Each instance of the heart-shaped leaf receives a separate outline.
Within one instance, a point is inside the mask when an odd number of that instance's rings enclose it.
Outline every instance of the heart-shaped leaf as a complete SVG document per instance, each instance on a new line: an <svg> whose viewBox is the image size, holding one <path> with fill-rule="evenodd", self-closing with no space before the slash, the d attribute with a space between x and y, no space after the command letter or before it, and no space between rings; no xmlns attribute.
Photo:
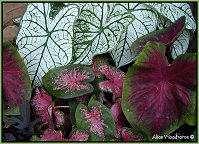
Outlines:
<svg viewBox="0 0 199 144"><path fill-rule="evenodd" d="M65 141L65 138L64 140L63 135L61 131L56 131L51 129L47 129L44 134L41 138L40 141Z"/></svg>
<svg viewBox="0 0 199 144"><path fill-rule="evenodd" d="M82 104L79 104L76 110L75 116L76 118L76 124L78 129L83 130L90 131L90 139L91 141L108 140L112 139L115 135L115 126L113 117L111 113L104 105L97 101L93 100L91 100L88 105L88 109L85 105Z"/></svg>
<svg viewBox="0 0 199 144"><path fill-rule="evenodd" d="M44 90L46 89L40 88L36 88L34 94L34 95L31 101L33 110L33 112L37 115L42 117L42 122L46 124L50 127L51 127L52 123L52 119L51 121L52 115L52 107L51 103L52 101L51 96Z"/></svg>
<svg viewBox="0 0 199 144"><path fill-rule="evenodd" d="M69 65L56 68L53 69L49 71L45 75L42 79L44 85L50 94L59 98L67 99L77 97L84 95L93 91L93 88L91 84L88 83L92 81L93 81L95 77L93 73L91 68L82 65L78 65L74 64L75 65Z"/></svg>
<svg viewBox="0 0 199 144"><path fill-rule="evenodd" d="M134 65L130 67L125 78L124 82L122 98L122 108L125 115L132 127L137 128L144 132L148 137L151 141L152 135L156 134L160 135L165 134L170 134L174 130L178 128L186 119L189 115L193 113L195 107L196 85L196 54L184 54L177 57L174 62L170 65L167 60L165 56L166 47L159 43L152 42L147 44L143 50L139 55Z"/></svg>
<svg viewBox="0 0 199 144"><path fill-rule="evenodd" d="M4 114L7 115L18 115L19 113L19 106L21 102L21 101L25 99L29 101L31 96L31 84L30 79L28 75L28 73L25 67L25 65L18 52L16 48L10 43L5 43L3 46L3 55L2 53L3 59L3 96L4 96L6 109L4 110Z"/></svg>
<svg viewBox="0 0 199 144"><path fill-rule="evenodd" d="M99 87L102 91L109 92L113 93L113 97L114 101L117 97L121 97L122 96L122 92L123 82L125 76L124 72L123 72L116 68L111 66L104 65L100 67L100 72L106 76L109 80L108 81L104 81L99 83Z"/></svg>
<svg viewBox="0 0 199 144"><path fill-rule="evenodd" d="M173 22L174 22L182 16L185 16L186 18L186 28L189 29L193 30L193 32L196 28L196 23L192 14L191 8L190 7L188 3L145 3L150 6L154 9L160 14L169 19Z"/></svg>
<svg viewBox="0 0 199 144"><path fill-rule="evenodd" d="M149 33L148 34L143 36L139 38L131 44L131 49L136 49L137 51L141 51L144 47L147 42L151 41L155 42L159 42L169 46L173 44L173 43L178 37L182 32L184 30L185 22L185 17L181 17L173 24L166 28L159 30L154 31Z"/></svg>
<svg viewBox="0 0 199 144"><path fill-rule="evenodd" d="M127 12L133 15L134 15L135 19L128 27L125 32L121 35L121 38L119 43L116 48L111 51L110 53L112 57L115 62L116 66L119 67L123 66L133 61L137 58L138 53L139 52L134 49L129 49L131 45L135 40L144 35L155 30L156 30L157 24L157 19L155 14L148 6L143 3L119 3L116 5L121 6L123 7L121 8L120 8L123 12Z"/></svg>
<svg viewBox="0 0 199 144"><path fill-rule="evenodd" d="M73 27L73 23L78 13L77 6L72 4L64 7L53 19L50 18L51 6L47 3L30 3L28 6L26 11L21 21L21 28L17 37L16 43L17 43L20 54L24 60L33 85L38 87L41 83L41 78L46 72L55 67L66 65L71 60L72 56L72 47Z"/></svg>
<svg viewBox="0 0 199 144"><path fill-rule="evenodd" d="M122 5L118 5L113 3L88 3L84 5L83 5L74 26L74 45L73 50L74 50L72 62L76 63L87 64L91 64L92 57L95 55L105 53L115 48L116 47L121 35L126 29L130 23L134 20L134 16L131 15L126 12L122 11Z"/></svg>

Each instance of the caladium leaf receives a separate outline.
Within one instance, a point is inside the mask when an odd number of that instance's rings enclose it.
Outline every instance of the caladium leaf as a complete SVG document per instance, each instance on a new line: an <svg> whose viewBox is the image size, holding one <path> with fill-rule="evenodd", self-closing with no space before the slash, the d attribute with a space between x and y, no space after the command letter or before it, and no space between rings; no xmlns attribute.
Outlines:
<svg viewBox="0 0 199 144"><path fill-rule="evenodd" d="M192 13L191 9L188 3L145 3L150 6L154 9L160 14L167 18L173 22L174 22L182 16L185 16L186 18L186 28L189 29L193 30L193 32L196 28L196 24L193 16Z"/></svg>
<svg viewBox="0 0 199 144"><path fill-rule="evenodd" d="M165 56L166 47L159 43L152 42L148 43L140 54L135 63L132 67L130 67L125 78L124 82L122 100L122 108L125 115L130 124L135 128L137 128L144 132L148 137L151 141L152 135L157 134L161 135L164 134L168 134L179 127L194 110L195 106L196 86L196 54L184 54L177 57L174 62L170 65L167 60Z"/></svg>
<svg viewBox="0 0 199 144"><path fill-rule="evenodd" d="M115 62L116 66L119 67L123 66L133 61L137 58L138 52L136 49L129 49L132 43L138 38L146 34L155 30L156 30L157 24L157 18L154 12L148 6L143 3L119 3L116 5L120 5L122 6L122 10L123 12L127 12L133 15L134 15L135 19L128 27L125 32L121 35L121 39L120 39L119 43L116 48L111 51L110 53L112 57Z"/></svg>
<svg viewBox="0 0 199 144"><path fill-rule="evenodd" d="M3 46L3 95L6 103L4 103L6 108L4 111L4 114L7 115L18 115L19 113L19 106L22 100L28 100L29 102L31 95L31 83L24 63L15 47L10 43L5 43Z"/></svg>
<svg viewBox="0 0 199 144"><path fill-rule="evenodd" d="M166 28L159 30L154 31L149 33L148 34L143 36L139 38L131 44L131 49L136 49L137 51L141 51L144 47L147 42L151 41L155 42L159 42L169 46L173 44L173 43L178 37L182 32L184 30L185 22L185 18L184 16L180 18L175 22L175 23Z"/></svg>
<svg viewBox="0 0 199 144"><path fill-rule="evenodd" d="M172 43L171 50L172 50L171 54L173 59L174 59L179 55L184 54L187 50L189 45L190 33L187 29L184 29L182 32L173 44ZM170 26L172 24L170 20L163 17L164 16L159 16L158 23L159 30L160 29L165 28Z"/></svg>
<svg viewBox="0 0 199 144"><path fill-rule="evenodd" d="M52 123L52 119L51 121L52 115L52 107L51 103L52 101L51 97L46 91L44 88L36 88L34 94L33 99L32 97L31 103L33 110L33 112L37 115L42 117L42 122L48 125L48 127L51 127Z"/></svg>
<svg viewBox="0 0 199 144"><path fill-rule="evenodd" d="M56 131L52 129L47 129L44 134L41 138L40 141L65 141L65 138L64 140L63 135L61 131Z"/></svg>
<svg viewBox="0 0 199 144"><path fill-rule="evenodd" d="M99 88L103 91L109 92L113 93L113 97L114 99L118 97L121 97L122 96L122 92L123 82L125 75L125 73L116 68L111 66L104 65L100 67L100 72L106 76L109 80L108 81L104 81L99 83Z"/></svg>
<svg viewBox="0 0 199 144"><path fill-rule="evenodd" d="M115 101L117 102L113 105L112 104L111 111L112 113L115 121L116 131L116 136L118 137L120 134L121 128L124 127L125 127L126 123L126 119L123 113L121 103L121 98L119 98Z"/></svg>
<svg viewBox="0 0 199 144"><path fill-rule="evenodd" d="M74 133L73 131L73 133L69 139L68 141L88 141L89 137L89 133L88 132L76 130Z"/></svg>
<svg viewBox="0 0 199 144"><path fill-rule="evenodd" d="M57 129L60 129L64 127L65 123L64 113L57 108L55 106L53 109L53 114L55 118L55 125Z"/></svg>
<svg viewBox="0 0 199 144"><path fill-rule="evenodd" d="M17 37L16 44L17 42L19 52L24 60L33 85L37 86L41 85L41 77L49 70L55 67L66 65L71 60L72 56L72 47L73 27L73 23L78 13L77 6L72 4L67 6L60 10L56 16L52 20L50 16L51 8L50 4L46 3L30 3L28 6L26 11L21 21L21 28Z"/></svg>
<svg viewBox="0 0 199 144"><path fill-rule="evenodd" d="M121 136L123 141L145 141L148 139L145 137L141 134L136 133L133 129L128 128L124 127L125 128L122 128L121 132Z"/></svg>
<svg viewBox="0 0 199 144"><path fill-rule="evenodd" d="M111 113L104 105L97 101L93 100L91 100L88 105L88 109L85 105L81 104L79 104L76 110L75 116L76 118L76 124L78 129L81 130L85 130L90 132L90 140L93 141L105 140L109 140L113 138L115 134L115 126L113 117Z"/></svg>
<svg viewBox="0 0 199 144"><path fill-rule="evenodd" d="M81 96L85 94L90 93L93 91L93 88L91 84L88 83L92 81L93 81L95 77L93 73L91 68L81 65L73 64L75 65L69 65L56 68L53 69L49 71L45 75L42 79L44 85L50 94L51 94L56 97L66 99L77 97Z"/></svg>
<svg viewBox="0 0 199 144"><path fill-rule="evenodd" d="M88 3L83 5L74 26L74 35L73 58L72 62L75 63L87 64L91 64L92 57L95 55L105 53L113 49L117 46L118 41L120 40L120 36L126 29L130 23L134 20L134 16L132 16L132 15L122 11L122 5L118 5L113 3Z"/></svg>

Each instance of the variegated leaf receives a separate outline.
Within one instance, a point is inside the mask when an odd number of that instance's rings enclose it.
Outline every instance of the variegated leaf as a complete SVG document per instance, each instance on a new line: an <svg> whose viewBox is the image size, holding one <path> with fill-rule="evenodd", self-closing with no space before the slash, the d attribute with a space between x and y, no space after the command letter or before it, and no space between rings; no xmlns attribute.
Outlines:
<svg viewBox="0 0 199 144"><path fill-rule="evenodd" d="M123 5L121 5L110 3L88 3L82 6L82 7L79 15L74 26L74 41L73 52L74 50L72 63L91 64L91 60L94 55L105 53L115 48L120 39L121 34L125 31L130 23L134 20L134 16L131 14L129 14L125 11L123 11Z"/></svg>
<svg viewBox="0 0 199 144"><path fill-rule="evenodd" d="M192 14L191 8L190 7L188 3L145 3L150 6L156 10L157 10L157 12L167 18L173 22L174 22L182 16L185 16L186 18L186 28L189 29L193 30L193 32L196 28L196 23Z"/></svg>
<svg viewBox="0 0 199 144"><path fill-rule="evenodd" d="M55 67L61 66L67 64L71 60L72 56L72 47L73 27L73 23L78 13L77 5L69 5L58 11L56 16L52 19L50 16L51 8L50 4L46 3L30 3L21 21L21 28L17 37L16 42L18 46L20 55L21 55L25 62L33 85L37 86L41 84L41 78L46 72Z"/></svg>
<svg viewBox="0 0 199 144"><path fill-rule="evenodd" d="M171 45L172 52L171 54L173 59L174 59L179 55L183 54L187 51L189 44L190 34L188 30L186 29L185 28L177 39L172 45L172 47ZM171 25L173 23L170 20L160 15L159 14L158 23L158 28L160 29L165 28Z"/></svg>
<svg viewBox="0 0 199 144"><path fill-rule="evenodd" d="M138 51L129 49L132 43L138 38L146 34L155 30L157 26L157 19L153 11L146 6L145 4L141 3L123 3L121 4L117 4L123 6L122 9L125 12L129 12L133 15L135 16L135 20L129 25L127 30L122 34L120 41L116 48L111 51L110 53L114 60L117 67L120 67L129 63L136 59L137 55L138 55Z"/></svg>

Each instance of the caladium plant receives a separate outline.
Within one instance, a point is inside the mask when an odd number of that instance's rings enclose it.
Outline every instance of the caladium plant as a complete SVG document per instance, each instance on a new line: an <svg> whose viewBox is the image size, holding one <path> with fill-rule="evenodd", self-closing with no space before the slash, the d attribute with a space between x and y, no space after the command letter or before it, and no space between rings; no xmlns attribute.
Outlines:
<svg viewBox="0 0 199 144"><path fill-rule="evenodd" d="M124 72L123 72L116 68L112 66L104 65L100 67L100 72L106 76L109 80L105 81L99 83L99 87L102 91L109 92L113 93L113 97L114 101L117 97L121 97L122 96L122 92L123 82L125 76Z"/></svg>
<svg viewBox="0 0 199 144"><path fill-rule="evenodd" d="M40 88L36 88L34 92L34 95L31 101L31 103L33 110L34 113L39 116L42 117L42 122L48 125L48 127L51 127L52 123L52 109L53 109L51 104L52 100L50 95L44 90L46 89Z"/></svg>
<svg viewBox="0 0 199 144"><path fill-rule="evenodd" d="M76 118L76 124L78 129L82 130L86 130L90 132L90 140L92 141L107 140L111 140L115 135L115 126L113 117L111 113L104 105L97 101L93 100L91 100L88 105L88 109L85 105L81 104L79 104L76 110L75 116Z"/></svg>
<svg viewBox="0 0 199 144"><path fill-rule="evenodd" d="M92 81L93 81L95 77L93 73L91 68L81 65L73 64L75 65L69 65L61 67L55 68L47 72L42 79L44 85L50 94L59 98L68 99L81 96L85 94L90 93L93 91L93 88L91 84L88 83Z"/></svg>
<svg viewBox="0 0 199 144"><path fill-rule="evenodd" d="M172 64L169 64L165 56L166 47L162 44L153 42L148 42L140 54L135 63L132 67L130 67L125 78L124 83L122 101L122 108L125 115L130 124L134 127L139 129L147 135L150 141L154 134L168 134L177 128L185 121L188 116L192 114L195 108L196 84L196 54L189 53L178 56Z"/></svg>
<svg viewBox="0 0 199 144"><path fill-rule="evenodd" d="M78 9L76 5L71 4L66 6L57 13L57 15L52 17L50 14L51 10L51 5L48 3L30 3L28 6L26 11L21 21L21 28L19 33L17 37L16 44L17 42L19 52L24 60L31 79L34 86L41 86L41 77L52 68L65 65L69 63L72 57L72 52L73 24L78 13Z"/></svg>
<svg viewBox="0 0 199 144"><path fill-rule="evenodd" d="M30 100L31 94L31 84L30 79L26 70L25 65L16 48L12 44L8 42L3 45L3 89L4 103L5 107L4 112L5 115L16 115L20 114L19 110L19 106L22 100Z"/></svg>
<svg viewBox="0 0 199 144"><path fill-rule="evenodd" d="M185 17L182 17L175 22L175 23L168 27L160 30L154 31L143 36L139 38L131 44L131 49L137 49L137 51L141 51L144 47L146 43L150 41L159 42L169 46L171 46L173 43L178 37L184 29L185 23Z"/></svg>

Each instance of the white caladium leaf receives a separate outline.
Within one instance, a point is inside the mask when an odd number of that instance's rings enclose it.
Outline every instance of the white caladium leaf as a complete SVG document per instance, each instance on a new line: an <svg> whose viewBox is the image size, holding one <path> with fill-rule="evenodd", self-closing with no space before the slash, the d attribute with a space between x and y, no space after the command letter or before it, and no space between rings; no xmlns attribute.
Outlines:
<svg viewBox="0 0 199 144"><path fill-rule="evenodd" d="M84 5L83 5L76 21L74 29L74 36L73 59L72 63L91 64L91 60L94 55L105 53L115 48L120 39L121 34L125 31L130 23L134 20L134 16L131 14L129 14L125 11L123 11L123 5L121 5L110 3L88 3Z"/></svg>
<svg viewBox="0 0 199 144"><path fill-rule="evenodd" d="M172 51L172 53L171 54L173 59L174 59L178 56L185 53L187 51L189 44L190 36L190 32L186 29L185 28L174 43L173 43L171 47ZM159 17L158 20L158 28L160 29L165 28L171 25L173 23L170 20L160 15L157 17Z"/></svg>
<svg viewBox="0 0 199 144"><path fill-rule="evenodd" d="M51 8L50 4L46 3L30 3L28 6L26 11L21 21L21 28L17 37L16 43L17 43L20 55L21 55L25 62L33 85L37 86L41 84L41 77L52 68L60 66L65 65L71 60L72 56L72 46L73 28L73 24L78 13L78 9L76 5L70 5L66 6L62 9L58 9L56 16L50 17Z"/></svg>
<svg viewBox="0 0 199 144"><path fill-rule="evenodd" d="M156 30L157 24L157 20L156 16L153 11L144 4L142 3L118 3L117 5L123 8L121 10L125 12L129 12L133 15L135 16L135 20L129 25L127 30L122 34L121 39L117 47L110 52L111 55L114 60L117 67L120 67L129 63L136 59L136 55L137 56L139 51L129 49L132 43L138 38L146 34L155 30Z"/></svg>
<svg viewBox="0 0 199 144"><path fill-rule="evenodd" d="M186 18L186 28L189 29L193 30L193 32L196 28L196 24L194 18L192 14L191 8L190 8L189 4L185 3L145 3L148 5L157 10L159 14L160 13L163 16L167 18L173 22L174 22L182 16L185 16Z"/></svg>

